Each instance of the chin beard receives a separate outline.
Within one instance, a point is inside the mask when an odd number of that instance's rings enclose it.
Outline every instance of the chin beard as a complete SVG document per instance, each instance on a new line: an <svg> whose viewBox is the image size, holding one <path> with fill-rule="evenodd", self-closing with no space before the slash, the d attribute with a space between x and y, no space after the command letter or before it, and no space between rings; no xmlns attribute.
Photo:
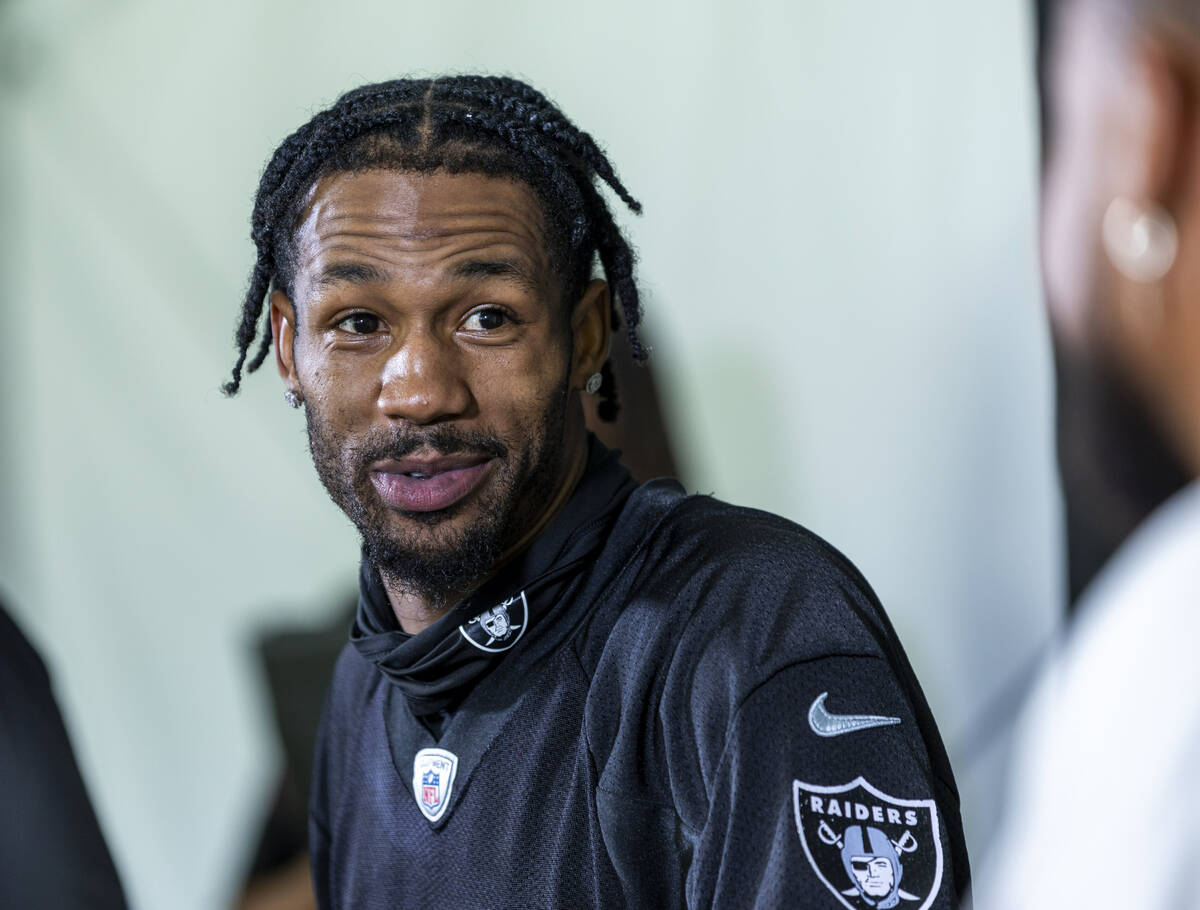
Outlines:
<svg viewBox="0 0 1200 910"><path fill-rule="evenodd" d="M454 538L426 551L403 545L375 527L367 516L349 515L360 533L364 557L378 569L386 581L430 601L444 601L461 592L469 591L485 578L503 553L506 539L510 536L509 528L493 510L487 508L481 518ZM439 513L439 518L449 518L456 510L456 506ZM428 525L434 524L418 518Z"/></svg>
<svg viewBox="0 0 1200 910"><path fill-rule="evenodd" d="M1151 512L1190 481L1190 476L1183 463L1151 417L1148 408L1113 364L1071 349L1056 338L1055 361L1057 380L1057 443L1067 529L1070 600L1072 605L1116 550Z"/></svg>
<svg viewBox="0 0 1200 910"><path fill-rule="evenodd" d="M553 496L562 471L564 429L569 388L554 396L538 424L520 429L513 436L527 445L516 455L497 437L486 433L462 431L445 424L430 428L398 427L389 432L370 435L351 445L323 424L310 406L306 413L310 450L319 476L331 498L353 522L361 535L364 557L378 568L385 581L434 602L446 603L464 596L492 572L503 554L535 523ZM403 457L420 449L448 455L464 452L484 453L496 460L495 474L484 491L446 509L425 513L405 513L406 530L392 531L394 511L383 504L369 479L369 465L379 460ZM468 509L475 511L475 521L456 530L450 526Z"/></svg>

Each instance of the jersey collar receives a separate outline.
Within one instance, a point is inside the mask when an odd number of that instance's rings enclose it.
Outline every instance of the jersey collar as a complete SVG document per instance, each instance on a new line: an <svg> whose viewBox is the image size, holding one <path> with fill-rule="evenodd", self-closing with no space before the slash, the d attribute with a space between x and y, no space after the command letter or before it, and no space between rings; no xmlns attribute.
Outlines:
<svg viewBox="0 0 1200 910"><path fill-rule="evenodd" d="M414 716L422 717L453 709L484 675L510 652L519 652L536 633L537 624L557 601L560 594L603 543L613 519L636 485L618 456L590 435L588 463L581 480L565 506L527 550L433 625L414 636L400 630L376 568L364 558L361 566L359 604L350 637L353 646L402 692Z"/></svg>

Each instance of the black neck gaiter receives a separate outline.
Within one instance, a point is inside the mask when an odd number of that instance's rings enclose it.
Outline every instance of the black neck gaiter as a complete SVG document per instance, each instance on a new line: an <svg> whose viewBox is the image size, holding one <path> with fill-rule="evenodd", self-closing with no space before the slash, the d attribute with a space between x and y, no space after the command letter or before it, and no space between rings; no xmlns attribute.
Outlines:
<svg viewBox="0 0 1200 910"><path fill-rule="evenodd" d="M636 485L616 454L591 437L587 467L569 501L530 547L430 627L415 636L400 630L377 569L364 558L361 566L359 604L349 638L357 650L403 692L414 715L424 717L452 709L505 654L520 644L602 545L620 508Z"/></svg>

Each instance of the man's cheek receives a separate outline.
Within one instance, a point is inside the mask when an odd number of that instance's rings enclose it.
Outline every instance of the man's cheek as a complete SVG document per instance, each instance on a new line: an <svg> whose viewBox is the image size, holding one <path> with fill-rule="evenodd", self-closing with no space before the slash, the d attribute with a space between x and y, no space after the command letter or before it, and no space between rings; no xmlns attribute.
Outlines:
<svg viewBox="0 0 1200 910"><path fill-rule="evenodd" d="M482 413L497 419L504 419L501 415L508 415L508 420L520 423L528 420L530 416L544 410L551 398L546 389L533 376L516 374L479 383L474 391Z"/></svg>

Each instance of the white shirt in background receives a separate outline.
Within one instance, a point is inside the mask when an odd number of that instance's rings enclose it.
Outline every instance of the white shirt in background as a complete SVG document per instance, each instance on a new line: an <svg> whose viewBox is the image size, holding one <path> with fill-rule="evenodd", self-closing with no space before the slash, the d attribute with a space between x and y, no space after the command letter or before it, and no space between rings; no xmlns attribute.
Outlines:
<svg viewBox="0 0 1200 910"><path fill-rule="evenodd" d="M1049 662L1028 703L1018 728L1005 819L976 887L975 910L1037 910L1041 908L1114 908L1144 910L1200 908L1200 484L1198 480L1163 505L1140 527L1087 591L1065 645Z"/></svg>

